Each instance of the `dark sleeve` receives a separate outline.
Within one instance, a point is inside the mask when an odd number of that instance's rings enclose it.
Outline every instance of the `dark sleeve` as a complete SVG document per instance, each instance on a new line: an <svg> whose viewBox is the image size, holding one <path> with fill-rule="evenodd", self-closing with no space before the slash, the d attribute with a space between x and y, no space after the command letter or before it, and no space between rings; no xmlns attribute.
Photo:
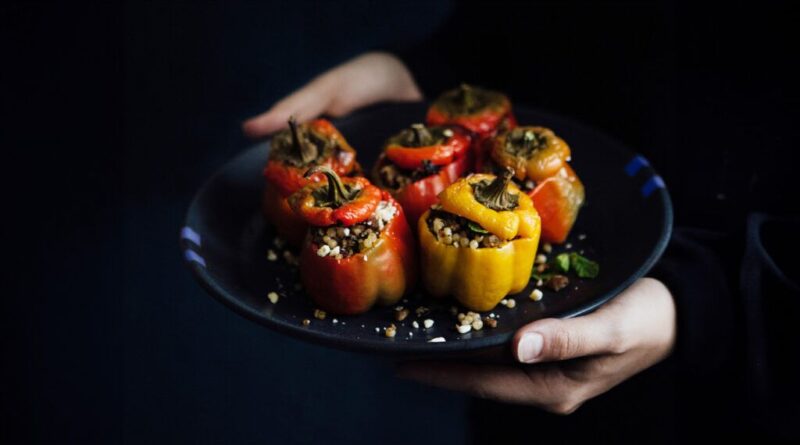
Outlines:
<svg viewBox="0 0 800 445"><path fill-rule="evenodd" d="M791 252L799 247L800 221L757 214L749 215L743 232L725 236L699 230L677 229L663 258L652 272L653 276L663 281L673 294L677 306L678 339L672 360L679 375L687 422L707 423L716 419L723 428L725 422L737 421L738 430L789 438L796 433L787 429L798 421L800 385L796 378L800 373L800 335L795 325L800 318L800 295L797 276L787 274Z"/></svg>

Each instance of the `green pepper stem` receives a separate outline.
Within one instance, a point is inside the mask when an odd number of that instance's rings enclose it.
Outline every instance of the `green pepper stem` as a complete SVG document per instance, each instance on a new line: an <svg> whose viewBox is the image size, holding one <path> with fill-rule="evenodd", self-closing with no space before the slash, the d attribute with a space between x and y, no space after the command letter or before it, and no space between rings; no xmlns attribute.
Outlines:
<svg viewBox="0 0 800 445"><path fill-rule="evenodd" d="M474 195L477 201L489 208L495 210L510 210L514 208L518 205L519 196L508 192L507 187L515 173L514 169L510 167L506 167L505 171L501 175L494 178L491 182L483 181L473 185Z"/></svg>
<svg viewBox="0 0 800 445"><path fill-rule="evenodd" d="M337 208L348 202L356 198L361 190L348 190L341 180L341 178L329 167L320 165L312 168L307 171L304 176L306 178L318 173L323 173L326 177L328 182L327 186L322 187L327 190L324 195L317 195L315 198L319 207L326 207Z"/></svg>
<svg viewBox="0 0 800 445"><path fill-rule="evenodd" d="M316 145L307 141L301 141L300 128L299 130L295 117L291 116L288 122L291 131L293 146L303 165L306 165L318 157L318 151Z"/></svg>

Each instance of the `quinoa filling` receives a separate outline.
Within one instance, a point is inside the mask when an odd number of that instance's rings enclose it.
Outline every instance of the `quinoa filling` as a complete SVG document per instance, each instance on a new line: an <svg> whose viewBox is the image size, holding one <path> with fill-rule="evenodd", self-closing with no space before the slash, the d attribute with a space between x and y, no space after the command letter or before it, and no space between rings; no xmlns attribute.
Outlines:
<svg viewBox="0 0 800 445"><path fill-rule="evenodd" d="M311 227L312 242L319 256L323 257L330 256L336 259L342 259L368 250L374 246L389 223L397 215L397 210L394 204L388 201L381 201L372 217L365 221L349 226L338 225L323 227Z"/></svg>
<svg viewBox="0 0 800 445"><path fill-rule="evenodd" d="M379 184L394 191L396 191L412 183L438 173L441 167L434 165L425 160L422 167L413 170L403 169L399 167L384 157L381 165L378 169L378 174Z"/></svg>
<svg viewBox="0 0 800 445"><path fill-rule="evenodd" d="M490 233L478 224L470 220L439 209L432 209L426 222L430 231L436 238L441 243L455 247L478 249L476 248L494 248L502 246L505 242L495 235Z"/></svg>

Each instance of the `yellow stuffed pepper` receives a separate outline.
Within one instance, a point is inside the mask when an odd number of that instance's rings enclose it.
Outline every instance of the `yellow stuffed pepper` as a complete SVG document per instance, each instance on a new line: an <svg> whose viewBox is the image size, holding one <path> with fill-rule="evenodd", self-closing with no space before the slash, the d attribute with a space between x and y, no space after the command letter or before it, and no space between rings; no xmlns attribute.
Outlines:
<svg viewBox="0 0 800 445"><path fill-rule="evenodd" d="M506 295L522 291L528 285L541 231L541 221L530 197L521 191L511 180L515 172L509 168L501 177L488 174L473 174L452 184L439 195L440 203L425 212L418 222L419 235L421 246L421 266L424 284L433 297L453 296L465 307L474 311L488 311L495 307Z"/></svg>

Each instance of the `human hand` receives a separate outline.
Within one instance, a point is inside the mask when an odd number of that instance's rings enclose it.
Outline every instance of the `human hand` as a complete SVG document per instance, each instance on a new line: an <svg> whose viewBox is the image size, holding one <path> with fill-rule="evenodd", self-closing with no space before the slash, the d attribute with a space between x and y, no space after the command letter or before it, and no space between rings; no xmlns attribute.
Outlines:
<svg viewBox="0 0 800 445"><path fill-rule="evenodd" d="M476 396L505 402L537 406L553 413L568 414L576 410L586 401L605 392L634 375L666 358L672 350L676 340L676 317L673 299L669 291L659 280L643 277L618 296L591 314L570 319L541 319L525 326L517 332L512 342L515 357L522 364L516 365L474 364L439 362L410 362L399 365L398 376L447 389L466 392Z"/></svg>
<svg viewBox="0 0 800 445"><path fill-rule="evenodd" d="M304 122L325 113L334 117L346 114L358 108L383 101L414 101L422 99L422 95L411 74L404 64L396 57L388 53L371 52L361 55L323 73L298 90L274 104L269 110L244 122L242 126L244 132L248 137L257 138L265 136L286 126L290 116L294 116L298 122Z"/></svg>

